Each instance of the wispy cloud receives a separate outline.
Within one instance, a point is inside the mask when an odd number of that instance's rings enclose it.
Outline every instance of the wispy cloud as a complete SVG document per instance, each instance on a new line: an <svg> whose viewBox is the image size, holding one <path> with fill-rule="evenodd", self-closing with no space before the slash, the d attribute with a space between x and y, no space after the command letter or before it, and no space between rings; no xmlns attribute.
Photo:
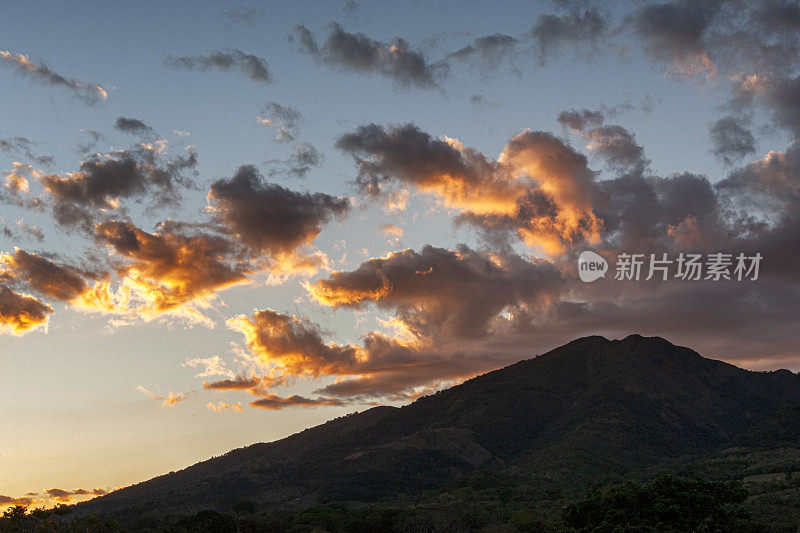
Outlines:
<svg viewBox="0 0 800 533"><path fill-rule="evenodd" d="M164 60L164 64L170 67L192 70L197 69L202 70L217 69L227 71L234 69L238 69L250 79L262 83L271 83L273 79L265 60L254 55L245 53L237 49L226 51L212 51L205 55L181 56L167 56Z"/></svg>
<svg viewBox="0 0 800 533"><path fill-rule="evenodd" d="M106 100L108 95L107 91L99 85L80 81L66 77L51 70L48 66L31 61L28 56L20 53L14 54L8 51L0 50L0 59L5 64L12 67L21 74L43 84L64 87L80 98L92 104L98 103Z"/></svg>

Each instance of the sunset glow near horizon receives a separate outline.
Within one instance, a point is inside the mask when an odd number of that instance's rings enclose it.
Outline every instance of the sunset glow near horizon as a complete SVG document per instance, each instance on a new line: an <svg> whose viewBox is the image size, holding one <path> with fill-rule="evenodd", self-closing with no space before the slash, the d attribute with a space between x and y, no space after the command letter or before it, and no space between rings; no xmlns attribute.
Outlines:
<svg viewBox="0 0 800 533"><path fill-rule="evenodd" d="M0 49L0 417L0 507L80 501L250 444L275 440L338 416L383 404L398 405L584 336L657 335L711 357L756 370L800 369L800 76L800 7L794 2L546 2L542 3L349 2L296 5L290 2L100 4L6 3L5 41ZM614 261L624 254L678 258L683 253L761 256L758 279L614 279ZM578 255L593 250L613 266L604 277L584 283L577 274Z"/></svg>

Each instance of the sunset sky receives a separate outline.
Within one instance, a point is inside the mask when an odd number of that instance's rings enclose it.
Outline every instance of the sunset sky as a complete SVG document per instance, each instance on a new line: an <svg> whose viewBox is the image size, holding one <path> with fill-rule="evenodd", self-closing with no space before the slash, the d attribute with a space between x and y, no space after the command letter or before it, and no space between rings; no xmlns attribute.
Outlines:
<svg viewBox="0 0 800 533"><path fill-rule="evenodd" d="M800 123L800 8L796 2L556 2L265 2L220 4L216 2L2 3L5 23L0 66L0 506L75 501L177 469L251 443L274 440L327 420L378 404L399 404L587 335L656 334L712 357L757 370L800 367ZM613 264L620 254L665 254L674 260L682 253L762 255L758 280L614 280ZM578 279L577 256L595 250L613 265L607 277L587 284Z"/></svg>

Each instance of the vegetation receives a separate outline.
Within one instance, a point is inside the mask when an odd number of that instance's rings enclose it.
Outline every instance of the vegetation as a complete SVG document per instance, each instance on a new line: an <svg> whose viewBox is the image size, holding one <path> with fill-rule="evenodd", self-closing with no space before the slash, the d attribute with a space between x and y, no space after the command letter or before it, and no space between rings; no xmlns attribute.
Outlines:
<svg viewBox="0 0 800 533"><path fill-rule="evenodd" d="M245 533L322 532L337 533L394 532L398 533L484 531L569 533L626 531L647 532L765 532L778 530L754 519L746 504L748 492L740 482L715 482L664 475L646 483L625 482L589 492L586 496L562 507L560 512L549 519L530 497L532 491L523 487L513 487L494 477L492 491L485 483L491 480L478 478L410 502L364 506L322 505L293 511L285 510L259 511L250 501L237 502L238 512L224 513L208 510L181 517L164 518L160 523L136 529L172 533L227 533L239 531ZM89 532L119 532L127 530L112 522L89 516L61 519L72 510L63 506L49 511L38 509L27 512L22 506L9 509L0 520L0 532L40 531Z"/></svg>
<svg viewBox="0 0 800 533"><path fill-rule="evenodd" d="M77 516L68 516L74 513L72 507L61 504L57 504L54 508L47 510L39 508L29 510L22 506L15 506L6 510L0 519L0 532L18 533L25 532L46 532L57 531L67 533L106 533L124 531L115 521L93 515Z"/></svg>
<svg viewBox="0 0 800 533"><path fill-rule="evenodd" d="M35 510L28 512L20 507L10 509L0 521L0 531L79 531L94 532L117 531L204 532L308 532L505 531L509 532L698 531L745 531L796 532L800 523L800 477L779 471L789 459L800 457L800 450L784 450L776 452L746 452L739 450L713 460L704 460L697 464L672 465L685 471L709 469L709 463L717 464L716 473L747 474L741 481L711 481L662 474L648 482L627 481L600 486L574 498L568 484L561 489L543 489L496 472L483 472L459 479L442 489L371 505L327 504L296 510L260 510L250 501L242 500L228 513L206 510L180 516L149 517L122 527L94 516L75 517L73 508L63 506L49 511Z"/></svg>
<svg viewBox="0 0 800 533"><path fill-rule="evenodd" d="M111 517L131 531L402 531L648 531L652 530L749 531L798 531L800 514L800 376L788 371L750 372L673 345L662 339L632 336L618 342L595 337L577 340L549 353L476 378L401 408L378 407L331 421L276 442L253 445L78 505L59 527L92 514ZM26 532L53 526L55 518L17 512L3 519L3 526ZM83 531L102 531L103 522L84 526Z"/></svg>

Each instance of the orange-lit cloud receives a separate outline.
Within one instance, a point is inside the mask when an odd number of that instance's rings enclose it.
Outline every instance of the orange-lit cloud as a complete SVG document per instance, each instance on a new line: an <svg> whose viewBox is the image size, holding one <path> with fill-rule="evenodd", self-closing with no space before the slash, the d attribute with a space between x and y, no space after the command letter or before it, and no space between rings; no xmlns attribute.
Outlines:
<svg viewBox="0 0 800 533"><path fill-rule="evenodd" d="M450 250L425 245L421 251L407 250L388 254L384 258L370 259L353 272L334 272L328 277L306 286L311 296L320 303L333 307L361 307L371 302L381 308L394 310L405 327L420 338L426 338L433 334L457 338L482 335L501 311L522 306L530 307L554 297L560 292L562 285L561 275L555 266L547 261L533 259L527 260L512 254L478 252L466 247Z"/></svg>
<svg viewBox="0 0 800 533"><path fill-rule="evenodd" d="M371 123L339 138L337 148L352 154L359 168L358 183L364 193L375 195L384 194L386 185L392 182L415 187L419 191L437 196L448 206L461 212L460 221L475 224L487 231L514 231L531 247L540 247L550 254L563 253L567 244L598 241L602 223L593 212L592 200L595 174L587 166L586 158L549 133L526 131L512 138L496 161L452 138L435 139L411 124L386 128Z"/></svg>
<svg viewBox="0 0 800 533"><path fill-rule="evenodd" d="M317 327L302 318L281 314L269 309L255 311L252 316L240 315L227 320L228 327L243 334L249 349L259 363L266 367L277 366L287 374L317 376L321 374L335 374L345 371L357 363L359 356L358 348L353 346L345 346L324 342Z"/></svg>
<svg viewBox="0 0 800 533"><path fill-rule="evenodd" d="M89 490L80 488L73 490L68 490L57 488L52 488L40 492L29 492L21 497L12 497L4 495L0 495L0 508L6 507L17 506L29 507L33 506L47 508L52 507L57 503L61 504L79 501L83 501L107 494L109 492L100 488Z"/></svg>
<svg viewBox="0 0 800 533"><path fill-rule="evenodd" d="M207 408L212 411L217 412L233 411L234 412L245 412L240 401L234 404L228 404L224 402L219 402L215 403L209 402L207 404Z"/></svg>
<svg viewBox="0 0 800 533"><path fill-rule="evenodd" d="M404 233L403 229L397 226L390 224L386 224L381 227L381 231L387 236L398 238L402 237Z"/></svg>
<svg viewBox="0 0 800 533"><path fill-rule="evenodd" d="M20 506L27 507L33 504L35 500L30 497L21 497L15 498L8 496L4 495L0 495L0 507L9 506Z"/></svg>
<svg viewBox="0 0 800 533"><path fill-rule="evenodd" d="M34 329L46 326L49 319L49 315L53 313L53 308L31 296L19 293L0 285L0 333L10 333L14 335L21 335Z"/></svg>
<svg viewBox="0 0 800 533"><path fill-rule="evenodd" d="M246 390L250 391L265 390L281 381L276 376L257 376L252 373L250 377L241 375L228 379L219 380L211 382L207 381L203 381L203 388L209 390L219 390L223 391L230 390Z"/></svg>
<svg viewBox="0 0 800 533"><path fill-rule="evenodd" d="M32 254L17 248L13 254L0 254L0 276L4 276L27 283L31 288L45 296L66 301L70 301L79 297L89 289L86 280L87 274L72 267L59 265L51 260L36 254Z"/></svg>
<svg viewBox="0 0 800 533"><path fill-rule="evenodd" d="M253 401L248 404L252 407L268 410L278 410L290 407L306 407L329 406L342 406L346 404L341 399L326 397L319 397L315 399L294 395L287 397L281 397L277 395L269 395Z"/></svg>
<svg viewBox="0 0 800 533"><path fill-rule="evenodd" d="M175 394L170 391L167 396L161 396L147 389L140 385L136 389L156 400L160 401L163 407L169 407L174 405L186 399L186 395L183 393Z"/></svg>
<svg viewBox="0 0 800 533"><path fill-rule="evenodd" d="M126 222L113 221L99 224L95 231L98 241L105 244L117 255L124 259L117 264L116 271L122 283L141 304L133 308L141 316L149 318L165 312L186 312L192 316L200 317L196 307L205 307L219 290L247 282L253 266L237 257L237 247L226 238L209 234L184 235L167 229L150 234Z"/></svg>
<svg viewBox="0 0 800 533"><path fill-rule="evenodd" d="M5 180L4 186L15 193L26 193L30 192L30 187L29 178L31 175L38 176L38 174L31 165L27 165L13 161L13 170L4 172Z"/></svg>

